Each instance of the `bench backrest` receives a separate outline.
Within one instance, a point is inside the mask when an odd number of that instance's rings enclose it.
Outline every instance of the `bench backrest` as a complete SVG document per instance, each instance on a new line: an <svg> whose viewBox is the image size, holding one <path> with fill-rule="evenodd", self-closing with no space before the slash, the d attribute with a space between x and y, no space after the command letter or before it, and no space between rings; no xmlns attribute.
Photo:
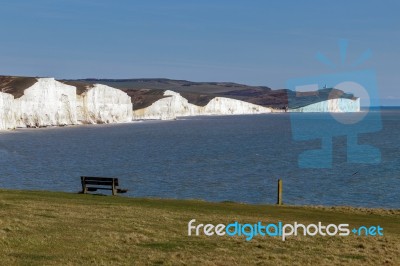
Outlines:
<svg viewBox="0 0 400 266"><path fill-rule="evenodd" d="M81 176L81 182L90 185L97 185L108 186L112 186L113 180L115 186L119 186L118 182L118 178L102 177L95 177Z"/></svg>

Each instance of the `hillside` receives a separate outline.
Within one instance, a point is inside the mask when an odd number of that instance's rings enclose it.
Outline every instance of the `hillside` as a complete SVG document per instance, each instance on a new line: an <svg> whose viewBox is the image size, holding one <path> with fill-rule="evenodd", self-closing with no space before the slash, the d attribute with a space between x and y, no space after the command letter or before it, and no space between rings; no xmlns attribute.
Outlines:
<svg viewBox="0 0 400 266"><path fill-rule="evenodd" d="M171 90L179 93L191 103L200 106L204 106L211 100L216 97L225 97L239 100L267 107L282 109L286 107L292 108L296 108L331 99L342 98L351 99L355 99L354 95L344 93L343 91L332 88L328 88L313 92L296 93L292 91L284 89L274 90L265 86L252 86L228 82L194 82L183 80L159 79L80 79L78 80L64 80L65 83L79 87L88 86L98 83L121 89L131 96L134 109L139 109L150 106L154 102L164 97L162 93L166 90Z"/></svg>

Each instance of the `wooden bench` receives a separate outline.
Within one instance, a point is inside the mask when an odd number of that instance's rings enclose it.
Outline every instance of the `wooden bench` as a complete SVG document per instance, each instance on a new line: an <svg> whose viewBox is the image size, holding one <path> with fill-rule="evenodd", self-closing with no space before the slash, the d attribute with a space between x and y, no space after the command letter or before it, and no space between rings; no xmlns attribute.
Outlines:
<svg viewBox="0 0 400 266"><path fill-rule="evenodd" d="M117 186L119 186L118 178L102 177L97 177L81 176L82 191L81 193L85 194L90 191L91 192L93 192L99 190L110 190L112 191L112 195L116 195L118 193L125 193L129 190L125 189L121 189Z"/></svg>

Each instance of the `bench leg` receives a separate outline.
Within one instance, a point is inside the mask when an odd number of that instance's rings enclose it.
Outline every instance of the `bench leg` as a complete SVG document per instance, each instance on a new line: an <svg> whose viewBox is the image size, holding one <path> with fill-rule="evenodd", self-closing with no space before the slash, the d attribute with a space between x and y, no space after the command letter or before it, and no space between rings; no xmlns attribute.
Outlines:
<svg viewBox="0 0 400 266"><path fill-rule="evenodd" d="M82 193L85 194L87 193L87 188L85 183L85 179L83 178L81 178L82 189Z"/></svg>

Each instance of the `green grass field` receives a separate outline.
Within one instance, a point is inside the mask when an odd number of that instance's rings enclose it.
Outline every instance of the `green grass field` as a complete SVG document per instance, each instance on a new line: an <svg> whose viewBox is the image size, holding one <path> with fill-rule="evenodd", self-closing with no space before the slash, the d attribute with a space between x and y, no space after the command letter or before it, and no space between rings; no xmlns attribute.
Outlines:
<svg viewBox="0 0 400 266"><path fill-rule="evenodd" d="M0 190L0 257L1 265L81 265L85 264L108 265L184 265L328 265L332 264L365 265L400 265L400 210L357 209L344 207L304 207L261 205L250 205L234 203L214 203L186 200L140 199L133 198L50 192ZM384 236L376 237L354 236L314 237L306 236L290 237L284 242L278 237L257 237L247 242L244 237L187 236L187 224L192 219L196 219L198 223L229 223L234 221L254 223L258 221L273 222L332 223L348 223L352 226L369 225L379 225L384 228Z"/></svg>

